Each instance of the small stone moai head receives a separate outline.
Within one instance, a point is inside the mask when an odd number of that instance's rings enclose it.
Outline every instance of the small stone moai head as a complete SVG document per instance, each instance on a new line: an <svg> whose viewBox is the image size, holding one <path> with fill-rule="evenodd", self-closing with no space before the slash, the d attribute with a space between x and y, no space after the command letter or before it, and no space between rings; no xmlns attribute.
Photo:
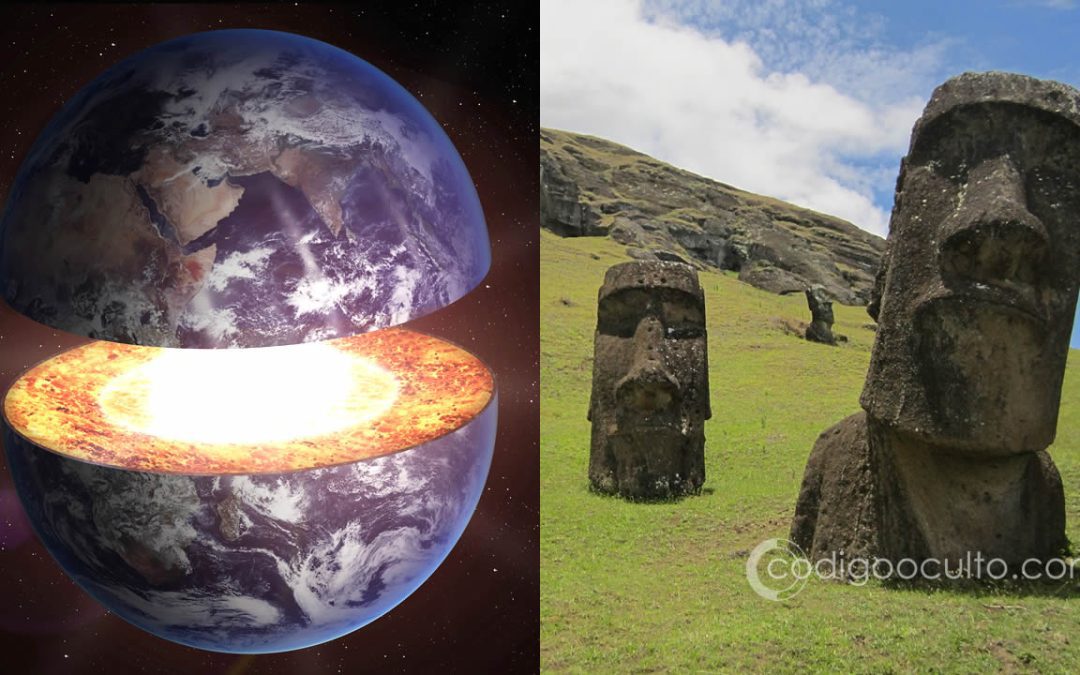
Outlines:
<svg viewBox="0 0 1080 675"><path fill-rule="evenodd" d="M675 262L637 261L611 266L599 292L597 329L595 333L593 379L589 415L592 425L589 477L594 490L635 499L657 499L698 492L704 480L704 421L710 417L704 299L694 268Z"/></svg>
<svg viewBox="0 0 1080 675"><path fill-rule="evenodd" d="M870 416L897 432L951 452L996 456L1041 450L1054 439L1065 362L1080 278L1080 92L1065 85L1007 73L969 73L951 79L937 88L913 131L909 151L901 165L886 255L870 310L879 327L861 403Z"/></svg>
<svg viewBox="0 0 1080 675"><path fill-rule="evenodd" d="M836 338L832 332L832 326L834 322L832 303L828 298L828 294L822 286L817 285L805 290L808 306L811 312L812 320L805 333L805 339L825 344L836 345Z"/></svg>

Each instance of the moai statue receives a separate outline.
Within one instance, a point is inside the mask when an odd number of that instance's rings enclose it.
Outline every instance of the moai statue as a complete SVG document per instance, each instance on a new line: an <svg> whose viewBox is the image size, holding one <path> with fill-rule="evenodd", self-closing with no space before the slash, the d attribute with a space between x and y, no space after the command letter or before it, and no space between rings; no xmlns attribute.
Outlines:
<svg viewBox="0 0 1080 675"><path fill-rule="evenodd" d="M1059 554L1066 542L1063 490L1059 474L1045 449L1054 440L1060 395L1080 277L1080 92L1062 84L1006 73L962 74L938 87L914 128L908 153L901 164L886 254L869 310L879 325L859 412L821 434L808 460L790 538L814 560L836 555L963 562L968 554L1002 559L1014 569L1028 558L1049 559Z"/></svg>
<svg viewBox="0 0 1080 675"><path fill-rule="evenodd" d="M599 292L597 329L595 335L592 392L588 416L592 423L589 475L593 489L637 500L659 499L699 492L704 480L704 421L710 417L704 300L695 269L682 263L654 261L636 261L611 266Z"/></svg>
<svg viewBox="0 0 1080 675"><path fill-rule="evenodd" d="M818 284L805 291L808 304L812 317L812 323L806 328L805 336L806 340L832 345L836 345L836 339L832 332L832 326L834 319L832 304L824 288Z"/></svg>

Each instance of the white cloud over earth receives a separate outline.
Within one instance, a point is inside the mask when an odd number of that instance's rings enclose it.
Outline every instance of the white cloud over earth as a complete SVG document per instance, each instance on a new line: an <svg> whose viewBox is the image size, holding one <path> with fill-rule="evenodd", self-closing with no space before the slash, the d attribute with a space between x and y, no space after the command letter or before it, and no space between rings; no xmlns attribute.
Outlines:
<svg viewBox="0 0 1080 675"><path fill-rule="evenodd" d="M884 235L899 158L905 151L911 128L938 77L947 43L941 40L903 50L883 44L879 19L863 16L832 0L766 0L762 2L709 3L698 0L656 0L647 4L634 0L545 0L541 4L541 125L600 136L629 146L680 167L747 190L776 197L849 220L867 230Z"/></svg>

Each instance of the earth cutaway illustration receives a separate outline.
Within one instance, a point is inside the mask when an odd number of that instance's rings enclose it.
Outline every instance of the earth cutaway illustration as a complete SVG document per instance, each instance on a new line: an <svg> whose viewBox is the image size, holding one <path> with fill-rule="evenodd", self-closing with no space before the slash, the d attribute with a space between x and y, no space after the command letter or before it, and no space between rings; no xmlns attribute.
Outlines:
<svg viewBox="0 0 1080 675"><path fill-rule="evenodd" d="M0 288L7 303L32 320L95 340L26 371L3 397L3 440L13 481L36 532L65 571L115 614L161 637L206 650L255 653L298 649L339 637L389 612L432 574L462 534L483 490L494 447L498 398L493 375L478 358L444 340L394 326L445 307L476 287L491 265L487 231L477 194L462 160L436 121L398 84L362 60L316 40L274 31L230 30L192 35L158 45L115 65L77 94L44 129L19 171L0 224Z"/></svg>

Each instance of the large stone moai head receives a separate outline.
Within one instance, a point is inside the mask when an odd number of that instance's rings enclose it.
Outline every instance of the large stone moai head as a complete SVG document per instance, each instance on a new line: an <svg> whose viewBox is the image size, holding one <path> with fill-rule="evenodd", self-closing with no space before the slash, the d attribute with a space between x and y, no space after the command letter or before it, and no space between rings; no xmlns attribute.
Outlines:
<svg viewBox="0 0 1080 675"><path fill-rule="evenodd" d="M595 334L592 395L589 409L592 431L589 476L594 489L634 499L655 499L697 492L704 481L704 421L710 417L704 300L695 269L687 265L673 262L637 261L616 265L609 269L599 293L597 330Z"/></svg>
<svg viewBox="0 0 1080 675"><path fill-rule="evenodd" d="M861 402L871 417L900 433L953 452L1000 456L1046 448L1054 439L1060 392L1080 277L1080 92L1062 84L1006 73L966 74L938 86L913 132L909 151L900 168L886 257L878 285L880 296L870 306L880 325Z"/></svg>

